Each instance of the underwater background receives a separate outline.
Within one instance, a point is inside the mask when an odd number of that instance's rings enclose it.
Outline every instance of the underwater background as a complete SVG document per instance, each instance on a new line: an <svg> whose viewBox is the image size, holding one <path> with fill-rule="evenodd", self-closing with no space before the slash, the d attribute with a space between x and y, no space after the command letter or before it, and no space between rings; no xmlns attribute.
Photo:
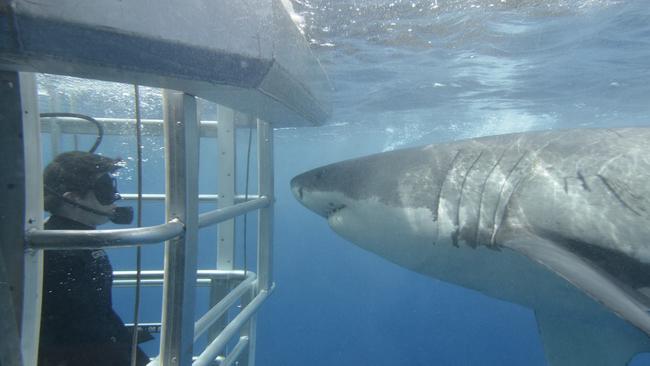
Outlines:
<svg viewBox="0 0 650 366"><path fill-rule="evenodd" d="M333 116L324 127L275 129L276 194L274 252L275 290L258 315L257 365L287 366L310 365L546 365L532 310L486 297L477 292L450 285L402 269L339 238L328 227L325 220L300 206L288 190L291 177L317 166L357 156L421 144L521 131L584 127L648 126L650 79L650 3L646 1L565 0L543 1L477 1L293 0L295 18L330 78L333 89ZM134 118L133 86L46 75L39 76L40 111L72 111L98 117ZM144 156L144 193L164 193L164 148L162 138L145 129ZM125 158L127 165L120 174L119 187L122 192L135 193L135 139L131 131L119 136L107 136L98 153ZM201 140L200 193L216 193L216 146L213 138ZM199 268L213 268L216 261L216 228L207 228L200 231ZM141 322L159 322L161 289L145 287L142 291ZM254 269L255 215L248 215L247 263L243 263L242 221L238 220L238 266ZM162 118L161 91L142 87L141 101L144 118ZM132 320L133 288L114 288L114 305L126 323ZM238 188L244 194L248 129L238 130ZM116 271L135 268L135 249L110 250L110 257ZM143 208L144 226L164 221L163 203L146 201ZM162 269L162 244L144 248L143 269ZM94 136L63 136L59 151L90 148ZM205 120L216 120L216 106L200 101L200 117ZM197 315L207 310L207 289L200 288L197 299ZM44 164L52 158L52 142L46 133L43 139ZM142 345L151 357L159 352L156 340ZM650 355L639 355L631 364L635 366L650 365ZM200 210L214 209L214 205L203 203ZM255 147L253 138L252 163L255 168ZM256 181L254 168L249 180Z"/></svg>

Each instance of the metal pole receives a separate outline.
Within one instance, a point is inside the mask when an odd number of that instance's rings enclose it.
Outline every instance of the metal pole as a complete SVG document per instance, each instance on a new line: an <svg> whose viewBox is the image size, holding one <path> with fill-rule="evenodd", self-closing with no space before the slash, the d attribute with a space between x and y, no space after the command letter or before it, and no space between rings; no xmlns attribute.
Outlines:
<svg viewBox="0 0 650 366"><path fill-rule="evenodd" d="M54 128L58 129L58 134L67 134L90 135L96 136L97 132L96 127L81 119L69 116L45 116L41 118L41 128L43 133L54 133L52 129ZM96 120L102 124L105 136L114 135L127 135L131 133L133 125L136 123L135 119L123 118L105 118L97 117ZM163 136L163 121L156 119L142 119L143 128L146 130L148 135L159 136ZM200 133L201 137L217 137L217 121L200 121ZM53 112L62 111L62 108L49 108Z"/></svg>
<svg viewBox="0 0 650 366"><path fill-rule="evenodd" d="M23 124L25 163L25 188L26 194L24 230L43 229L43 194L41 142L39 114L37 100L37 89L35 75L31 73L20 73L21 94L23 114ZM42 296L43 254L42 250L26 248L24 254L24 273L23 314L21 346L23 354L23 362L25 366L36 366L38 353L40 330Z"/></svg>
<svg viewBox="0 0 650 366"><path fill-rule="evenodd" d="M240 351L240 355L234 356L235 350L234 348L226 359L236 358L241 365L254 366L255 359L256 339L256 315L253 314L246 325L240 330L240 339L247 339L246 346L247 344L246 352ZM256 293L257 283L254 286L242 296L241 301L243 307L249 306ZM225 360L222 365L228 364Z"/></svg>
<svg viewBox="0 0 650 366"><path fill-rule="evenodd" d="M202 201L213 202L218 202L219 196L215 194L200 194L198 197L200 202ZM161 201L165 199L165 194L142 194L142 201L153 200L159 200ZM126 193L121 195L122 199L126 201L133 200L137 199L137 194L132 194ZM247 201L244 195L235 195L235 203L242 203ZM259 196L255 194L248 194L248 200L253 200L259 198Z"/></svg>
<svg viewBox="0 0 650 366"><path fill-rule="evenodd" d="M206 348L198 357L192 366L209 366L221 351L222 352L226 345L232 338L256 313L260 306L266 299L271 291L261 290L257 295L224 329Z"/></svg>
<svg viewBox="0 0 650 366"><path fill-rule="evenodd" d="M219 366L230 366L234 364L236 365L240 357L247 348L249 341L249 337L245 336L241 336L239 340L228 355L228 356L224 358L220 361Z"/></svg>
<svg viewBox="0 0 650 366"><path fill-rule="evenodd" d="M271 200L268 206L259 210L258 219L257 272L258 270L258 283L257 294L271 290L273 286L272 270L274 203L275 199L274 192L274 173L273 130L271 124L258 118L257 123L258 169L258 194L262 197L267 197ZM248 336L249 340L248 352L246 356L243 360L250 366L254 366L256 362L256 315L253 315L250 319L247 329L242 332L242 336Z"/></svg>
<svg viewBox="0 0 650 366"><path fill-rule="evenodd" d="M209 310L198 320L195 323L195 333L194 337L195 341L216 321L232 307L238 299L239 299L246 293L250 291L254 284L256 277L252 272L247 272L247 279L243 281L223 298L220 302L216 304Z"/></svg>
<svg viewBox="0 0 650 366"><path fill-rule="evenodd" d="M29 248L40 249L91 249L117 247L123 247L141 244L159 243L162 241L171 239L184 233L185 229L185 225L177 219L172 219L169 223L146 227L123 229L91 230L30 230L26 232L25 239Z"/></svg>
<svg viewBox="0 0 650 366"><path fill-rule="evenodd" d="M197 248L198 224L198 168L199 150L198 123L196 113L196 101L194 97L180 92L165 90L163 95L164 105L166 174L166 221L176 218L185 223L185 235L166 242L165 247L163 302L160 363L164 366L190 365L192 360Z"/></svg>
<svg viewBox="0 0 650 366"><path fill-rule="evenodd" d="M9 273L6 269L6 262L3 254L4 250L0 250L0 311L2 315L0 319L0 332L2 332L2 338L0 338L0 364L10 366L22 366L21 353L21 342L19 333L18 310L14 305L13 298L15 294L13 293L14 289L7 279L10 278Z"/></svg>
<svg viewBox="0 0 650 366"><path fill-rule="evenodd" d="M199 225L201 228L215 223L222 222L226 219L238 216L254 210L268 206L271 202L268 197L261 197L256 199L247 201L247 202L221 208L203 213L199 217ZM226 268L218 268L224 270L229 270L233 268L224 269Z"/></svg>
<svg viewBox="0 0 650 366"><path fill-rule="evenodd" d="M219 194L218 208L224 208L234 205L236 176L236 139L234 119L234 111L231 109L219 104L218 109L218 169L218 196ZM224 270L232 270L234 267L234 249L235 227L235 220L233 219L220 223L217 228L218 236L218 248L217 269Z"/></svg>
<svg viewBox="0 0 650 366"><path fill-rule="evenodd" d="M0 284L0 311L4 311L0 320L0 365L22 365L21 352L20 330L23 319L22 306L26 305L23 300L24 278L23 245L25 204L24 175L25 169L24 158L22 93L18 73L9 71L0 71L0 121L2 121L3 129L0 135L0 166L3 172L0 176L0 211L4 214L0 215Z"/></svg>
<svg viewBox="0 0 650 366"><path fill-rule="evenodd" d="M258 137L258 173L259 185L258 192L261 197L267 196L271 202L267 207L260 209L259 213L258 228L258 265L257 263L260 290L269 290L273 283L272 271L273 235L273 214L275 197L274 196L274 174L273 141L273 130L270 123L258 119L257 127Z"/></svg>
<svg viewBox="0 0 650 366"><path fill-rule="evenodd" d="M217 129L218 167L217 187L219 196L218 209L224 209L233 205L236 192L236 131L234 119L234 110L218 104L217 115L218 125ZM219 223L217 227L217 259L216 268L220 270L232 270L234 266L235 226L235 219ZM232 281L214 281L210 293L210 306L214 306L226 296L232 287ZM210 341L218 335L227 323L227 313L213 324L208 331L208 337Z"/></svg>

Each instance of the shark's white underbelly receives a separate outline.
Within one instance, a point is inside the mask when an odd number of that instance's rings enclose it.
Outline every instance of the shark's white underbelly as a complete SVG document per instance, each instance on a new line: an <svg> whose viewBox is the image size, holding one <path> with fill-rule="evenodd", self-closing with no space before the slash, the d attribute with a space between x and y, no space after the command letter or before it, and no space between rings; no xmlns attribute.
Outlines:
<svg viewBox="0 0 650 366"><path fill-rule="evenodd" d="M424 208L406 209L388 206L374 200L363 203L357 202L353 207L340 210L331 215L328 221L332 229L342 236L368 250L392 261L401 266L436 279L478 291L488 296L522 305L531 308L573 317L588 317L595 312L601 313L604 308L560 277L515 251L506 248L494 249L485 246L473 247L463 244L455 246L450 235L439 236L437 224L431 219L430 211Z"/></svg>

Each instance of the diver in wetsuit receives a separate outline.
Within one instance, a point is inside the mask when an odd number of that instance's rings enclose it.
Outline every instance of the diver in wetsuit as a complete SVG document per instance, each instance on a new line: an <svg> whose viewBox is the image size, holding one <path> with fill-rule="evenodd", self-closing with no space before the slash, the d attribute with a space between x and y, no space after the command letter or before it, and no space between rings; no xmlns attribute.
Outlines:
<svg viewBox="0 0 650 366"><path fill-rule="evenodd" d="M44 273L43 302L38 366L128 366L131 361L131 333L112 308L112 267L104 250L79 249L75 250L46 250L44 257ZM110 220L116 223L127 224L132 221L132 208L115 206L114 202L120 199L113 173L119 169L121 161L87 152L73 151L58 155L44 170L44 184L45 210L52 214L44 225L47 230L92 230ZM144 365L149 361L142 349L137 348L137 365Z"/></svg>

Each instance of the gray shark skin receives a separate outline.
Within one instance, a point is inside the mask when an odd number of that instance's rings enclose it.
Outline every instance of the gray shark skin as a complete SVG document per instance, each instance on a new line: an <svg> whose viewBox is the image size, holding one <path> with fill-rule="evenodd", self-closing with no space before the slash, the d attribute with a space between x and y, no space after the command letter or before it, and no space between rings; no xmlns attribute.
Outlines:
<svg viewBox="0 0 650 366"><path fill-rule="evenodd" d="M650 205L650 128L622 128L618 129L585 129L533 132L486 137L388 152L328 165L299 175L290 182L293 193L304 206L327 219L331 228L341 236L365 249L413 271L481 292L487 296L523 305L534 310L548 362L551 366L600 365L624 365L637 353L650 351L650 297Z"/></svg>

